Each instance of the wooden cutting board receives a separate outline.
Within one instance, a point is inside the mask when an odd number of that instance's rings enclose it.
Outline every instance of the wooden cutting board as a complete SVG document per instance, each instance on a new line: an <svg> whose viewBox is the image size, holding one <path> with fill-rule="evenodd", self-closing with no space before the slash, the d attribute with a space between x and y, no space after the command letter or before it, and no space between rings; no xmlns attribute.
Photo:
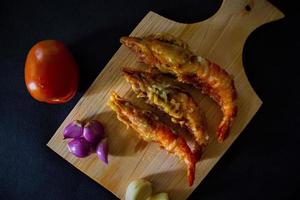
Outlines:
<svg viewBox="0 0 300 200"><path fill-rule="evenodd" d="M222 5L218 12L210 18L202 22L191 24L178 23L163 17L153 12L149 12L133 31L130 35L135 36L146 36L152 33L163 32L170 33L187 41L193 51L202 56L210 59L226 69L234 78L238 96L238 115L234 122L229 138L222 144L218 144L213 136L221 117L221 113L217 105L207 97L192 89L191 91L207 115L209 132L211 139L203 158L197 165L196 178L194 185L190 188L187 183L185 165L174 156L169 155L155 144L148 144L138 139L133 130L127 128L117 120L116 116L106 104L111 92L115 91L122 96L132 99L140 105L144 104L142 100L136 100L135 96L121 74L120 69L124 67L135 67L140 65L135 55L126 48L121 46L55 133L47 145L58 154L77 168L117 196L118 198L123 199L128 183L137 178L145 178L153 183L154 192L165 191L169 192L170 199L175 200L186 199L200 183L246 126L262 104L249 82L244 71L242 61L242 52L245 41L251 32L261 25L285 17L282 13L268 2L264 0L224 0ZM63 140L63 128L70 122L76 119L85 120L90 118L97 119L104 123L109 140L109 166L99 161L95 154L83 159L76 158L67 151L67 141ZM254 67L264 67L262 66L250 66Z"/></svg>

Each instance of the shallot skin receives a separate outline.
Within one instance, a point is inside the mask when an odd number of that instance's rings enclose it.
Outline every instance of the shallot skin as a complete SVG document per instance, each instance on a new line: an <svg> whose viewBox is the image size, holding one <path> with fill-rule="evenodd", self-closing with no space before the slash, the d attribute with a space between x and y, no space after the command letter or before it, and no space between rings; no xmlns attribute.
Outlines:
<svg viewBox="0 0 300 200"><path fill-rule="evenodd" d="M74 121L69 124L64 128L64 131L63 136L64 134L64 139L71 138L79 138L81 137L83 133L83 129L82 122L78 120L76 120Z"/></svg>
<svg viewBox="0 0 300 200"><path fill-rule="evenodd" d="M87 141L83 138L74 138L76 139L72 139L68 144L68 148L71 153L75 156L81 158L87 157L91 153L93 149L93 145Z"/></svg>
<svg viewBox="0 0 300 200"><path fill-rule="evenodd" d="M83 137L88 141L92 143L97 143L102 139L103 139L105 135L104 134L104 129L102 125L99 121L95 120L90 120L84 125L83 132Z"/></svg>
<svg viewBox="0 0 300 200"><path fill-rule="evenodd" d="M97 153L98 158L104 162L104 163L108 164L108 157L107 159L108 149L107 138L105 138L104 128L100 121L94 120L88 120L84 122L79 120L75 120L66 126L63 133L65 139L72 139L68 144L68 149L70 153L77 157L82 158L89 156L92 153Z"/></svg>
<svg viewBox="0 0 300 200"><path fill-rule="evenodd" d="M107 138L106 138L102 140L101 140L97 146L96 151L98 158L104 162L106 164L108 164L108 149Z"/></svg>

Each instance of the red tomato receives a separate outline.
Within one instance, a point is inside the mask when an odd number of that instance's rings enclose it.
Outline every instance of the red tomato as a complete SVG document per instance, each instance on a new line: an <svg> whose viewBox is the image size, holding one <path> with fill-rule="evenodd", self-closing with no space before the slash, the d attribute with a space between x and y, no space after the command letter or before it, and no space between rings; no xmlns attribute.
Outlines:
<svg viewBox="0 0 300 200"><path fill-rule="evenodd" d="M28 90L32 97L37 100L43 102L55 104L64 103L70 100L76 93L78 87L79 77L78 68L76 63L73 57L69 51L63 43L58 41L52 40L45 40L40 42L39 42L32 47L28 53L25 65L25 82Z"/></svg>

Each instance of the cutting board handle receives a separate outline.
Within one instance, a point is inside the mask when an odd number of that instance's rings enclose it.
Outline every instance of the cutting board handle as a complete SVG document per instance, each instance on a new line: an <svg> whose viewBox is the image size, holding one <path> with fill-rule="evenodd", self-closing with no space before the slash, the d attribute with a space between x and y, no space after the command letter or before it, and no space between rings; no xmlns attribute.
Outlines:
<svg viewBox="0 0 300 200"><path fill-rule="evenodd" d="M215 41L209 48L205 48L194 45L194 48L198 54L202 55L209 58L218 63L218 60L224 60L222 57L226 56L230 60L237 57L243 50L245 42L250 34L257 28L264 24L283 18L284 14L278 9L266 0L223 0L221 7L213 16L203 21L192 24L188 24L187 26L195 30L202 30L208 27L208 31L205 36L205 40L212 32L219 34L215 37ZM181 36L185 39L191 38L190 34L185 36L185 31ZM223 66L227 66L231 64L227 62L220 63ZM228 69L230 73L236 69ZM226 51L224 51L224 47L226 47ZM196 33L200 35L202 33ZM241 58L240 61L242 63Z"/></svg>
<svg viewBox="0 0 300 200"><path fill-rule="evenodd" d="M218 22L220 25L224 24L224 21L228 20L233 17L237 17L242 18L244 23L250 23L250 26L246 26L251 29L244 31L251 32L258 27L266 23L270 22L275 21L284 17L284 15L281 11L266 0L223 0L222 4L219 10L211 17L204 21L192 24L196 26L204 22L208 22L214 19L214 23ZM268 16L265 14L268 13Z"/></svg>

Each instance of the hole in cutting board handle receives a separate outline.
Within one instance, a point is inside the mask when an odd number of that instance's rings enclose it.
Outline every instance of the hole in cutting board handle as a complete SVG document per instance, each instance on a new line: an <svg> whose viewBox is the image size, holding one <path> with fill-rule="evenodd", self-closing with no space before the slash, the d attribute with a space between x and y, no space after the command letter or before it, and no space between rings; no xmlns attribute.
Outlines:
<svg viewBox="0 0 300 200"><path fill-rule="evenodd" d="M245 10L249 12L253 9L251 7L248 3L245 7Z"/></svg>

